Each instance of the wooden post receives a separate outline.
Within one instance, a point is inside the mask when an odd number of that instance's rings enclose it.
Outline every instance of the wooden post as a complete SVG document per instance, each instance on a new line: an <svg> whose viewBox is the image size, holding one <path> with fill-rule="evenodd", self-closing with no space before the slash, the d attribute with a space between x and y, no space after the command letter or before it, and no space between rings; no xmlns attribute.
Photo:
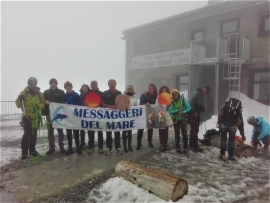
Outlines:
<svg viewBox="0 0 270 203"><path fill-rule="evenodd" d="M136 185L145 189L159 197L167 201L171 200L176 201L183 197L184 195L188 193L188 182L183 179L169 174L164 172L144 167L144 166L135 163L121 160L117 165L115 169L115 175L123 178L131 182Z"/></svg>

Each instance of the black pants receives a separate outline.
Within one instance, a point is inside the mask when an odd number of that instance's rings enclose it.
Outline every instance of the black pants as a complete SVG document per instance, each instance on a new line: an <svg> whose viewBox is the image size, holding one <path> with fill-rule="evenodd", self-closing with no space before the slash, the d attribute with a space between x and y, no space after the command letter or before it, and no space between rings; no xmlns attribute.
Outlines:
<svg viewBox="0 0 270 203"><path fill-rule="evenodd" d="M191 115L190 122L190 141L189 143L191 148L198 147L198 136L200 121L200 114L195 112L194 111Z"/></svg>
<svg viewBox="0 0 270 203"><path fill-rule="evenodd" d="M80 130L80 140L81 138L80 143L85 143L85 130Z"/></svg>
<svg viewBox="0 0 270 203"><path fill-rule="evenodd" d="M112 148L112 133L111 131L107 131L106 134L106 147L108 148ZM115 131L114 133L115 137L115 147L116 149L121 147L120 142L120 133L119 131Z"/></svg>
<svg viewBox="0 0 270 203"><path fill-rule="evenodd" d="M228 150L229 156L233 156L234 151L235 147L235 136L237 129L238 128L233 125L235 124L225 123L221 123L220 125L220 129L219 129L221 136L221 144L220 149L221 147L220 154L221 155L225 155L225 153L227 142L227 134L229 131L229 137Z"/></svg>
<svg viewBox="0 0 270 203"><path fill-rule="evenodd" d="M183 140L183 145L184 143L183 147L187 149L188 147L188 139L186 127L186 122L184 121L176 121L175 125L174 123L175 138L175 142L176 148L180 148L180 129L181 129Z"/></svg>
<svg viewBox="0 0 270 203"><path fill-rule="evenodd" d="M132 137L132 130L127 130L129 131L122 131L122 134L123 144L126 149L126 141L128 138L128 146L131 147Z"/></svg>
<svg viewBox="0 0 270 203"><path fill-rule="evenodd" d="M137 134L137 146L139 146L140 148L141 145L143 134L144 129L138 129ZM148 136L148 142L152 142L153 128L149 128L148 130L147 128Z"/></svg>
<svg viewBox="0 0 270 203"><path fill-rule="evenodd" d="M95 135L95 131L88 131L88 144L89 148L94 148L94 141ZM101 131L97 131L98 135L98 148L103 148L103 132Z"/></svg>
<svg viewBox="0 0 270 203"><path fill-rule="evenodd" d="M33 152L36 151L35 146L36 146L37 136L37 130L33 129L32 126L32 119L28 119L27 117L23 116L22 123L23 121L23 127L24 133L21 141L21 145L22 153L23 155L27 155L29 149L29 152Z"/></svg>
<svg viewBox="0 0 270 203"><path fill-rule="evenodd" d="M79 143L80 145L79 140L79 130L66 129L67 134L68 144L69 148L72 149L72 130L75 138L75 142L76 148L79 148Z"/></svg>
<svg viewBox="0 0 270 203"><path fill-rule="evenodd" d="M49 148L53 150L55 149L55 143L54 145L55 140L54 133L54 127L53 129L51 121L50 116L46 116L48 132L48 134ZM59 128L57 128L58 136L58 142L59 148L63 148L64 147L64 143L63 142L64 136L63 129Z"/></svg>

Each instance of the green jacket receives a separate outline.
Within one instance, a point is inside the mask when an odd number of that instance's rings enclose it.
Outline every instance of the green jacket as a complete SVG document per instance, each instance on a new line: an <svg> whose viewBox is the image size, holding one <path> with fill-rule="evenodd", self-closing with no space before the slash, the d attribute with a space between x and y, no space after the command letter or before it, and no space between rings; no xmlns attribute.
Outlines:
<svg viewBox="0 0 270 203"><path fill-rule="evenodd" d="M31 119L34 119L36 115L36 106L41 110L44 108L45 104L44 96L42 92L38 91L41 89L38 87L37 86L34 92L30 92L28 85L27 87L19 94L24 96L25 115L27 117ZM21 101L20 100L19 95L16 100L16 105L17 107L22 109L23 110Z"/></svg>
<svg viewBox="0 0 270 203"><path fill-rule="evenodd" d="M179 120L185 120L184 116L183 115L183 114L187 114L191 109L191 107L189 103L183 96L179 94L179 97L177 101L175 101L174 98L170 106L169 107L169 113L174 116L174 119ZM180 109L182 110L182 114L178 114L178 110Z"/></svg>

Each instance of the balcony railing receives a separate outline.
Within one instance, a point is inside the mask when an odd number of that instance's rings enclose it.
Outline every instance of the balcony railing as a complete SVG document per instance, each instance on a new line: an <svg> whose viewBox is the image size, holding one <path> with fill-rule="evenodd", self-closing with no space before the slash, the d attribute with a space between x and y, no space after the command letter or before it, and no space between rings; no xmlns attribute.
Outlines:
<svg viewBox="0 0 270 203"><path fill-rule="evenodd" d="M21 109L17 108L15 102L16 101L0 101L1 107L0 111L1 119L1 120L14 119L20 119L22 114L22 113Z"/></svg>
<svg viewBox="0 0 270 203"><path fill-rule="evenodd" d="M196 40L191 41L190 45L191 51L191 62L200 62L211 61L215 62L230 58L237 59L242 59L249 60L250 42L250 40L246 37L238 33L233 33L231 34L227 34L223 36L225 37L213 37Z"/></svg>

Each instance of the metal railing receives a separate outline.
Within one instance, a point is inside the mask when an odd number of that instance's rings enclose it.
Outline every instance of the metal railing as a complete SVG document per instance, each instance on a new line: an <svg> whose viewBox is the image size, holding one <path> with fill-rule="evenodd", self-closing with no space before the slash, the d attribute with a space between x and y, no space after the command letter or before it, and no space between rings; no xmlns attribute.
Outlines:
<svg viewBox="0 0 270 203"><path fill-rule="evenodd" d="M0 101L1 106L0 110L1 120L18 119L20 119L22 114L22 113L21 109L17 108L15 102L16 101Z"/></svg>

